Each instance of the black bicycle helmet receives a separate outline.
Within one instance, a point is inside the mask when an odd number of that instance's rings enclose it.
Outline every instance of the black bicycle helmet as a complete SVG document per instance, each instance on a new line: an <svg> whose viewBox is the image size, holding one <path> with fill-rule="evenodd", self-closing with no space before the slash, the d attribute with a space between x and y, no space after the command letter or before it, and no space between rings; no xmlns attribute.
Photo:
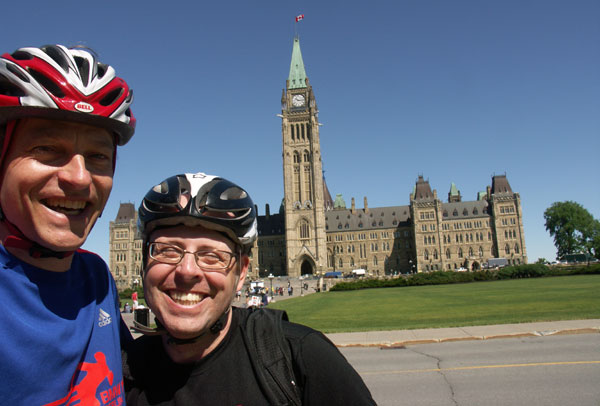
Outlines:
<svg viewBox="0 0 600 406"><path fill-rule="evenodd" d="M223 178L202 173L191 174L187 173L173 176L166 179L159 184L150 189L142 201L138 211L138 227L146 243L152 231L159 227L179 225L201 226L224 233L233 241L241 246L244 253L248 253L257 237L257 221L256 211L253 201L245 190L239 186Z"/></svg>

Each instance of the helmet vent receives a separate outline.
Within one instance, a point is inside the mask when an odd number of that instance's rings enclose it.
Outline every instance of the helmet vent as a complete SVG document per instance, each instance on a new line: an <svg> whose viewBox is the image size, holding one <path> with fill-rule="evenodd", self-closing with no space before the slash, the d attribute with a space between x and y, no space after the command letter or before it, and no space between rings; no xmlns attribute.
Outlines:
<svg viewBox="0 0 600 406"><path fill-rule="evenodd" d="M33 59L33 57L30 53L23 51L15 51L11 56L16 60L29 60Z"/></svg>
<svg viewBox="0 0 600 406"><path fill-rule="evenodd" d="M29 78L25 75L17 68L13 65L7 64L6 67L8 71L9 71L20 79L21 81L29 83L30 82Z"/></svg>
<svg viewBox="0 0 600 406"><path fill-rule="evenodd" d="M61 49L55 46L47 46L41 48L44 52L54 60L64 71L68 70L69 64L64 54Z"/></svg>
<svg viewBox="0 0 600 406"><path fill-rule="evenodd" d="M247 193L242 189L237 187L231 187L224 191L219 197L223 200L234 200L243 199L247 197Z"/></svg>
<svg viewBox="0 0 600 406"><path fill-rule="evenodd" d="M116 88L101 99L99 103L103 106L108 106L115 102L122 94L123 92L123 88Z"/></svg>
<svg viewBox="0 0 600 406"><path fill-rule="evenodd" d="M20 88L16 86L8 80L5 76L0 74L0 95L15 97L25 96L25 93Z"/></svg>
<svg viewBox="0 0 600 406"><path fill-rule="evenodd" d="M33 69L28 69L29 73L49 92L53 95L58 98L64 98L65 94L62 91L53 81L48 78L43 74Z"/></svg>
<svg viewBox="0 0 600 406"><path fill-rule="evenodd" d="M85 87L88 83L89 71L89 64L87 60L81 57L74 57L74 59L77 65L78 69L79 70L81 79Z"/></svg>
<svg viewBox="0 0 600 406"><path fill-rule="evenodd" d="M97 76L100 78L102 78L105 74L107 70L107 65L101 63L97 63L96 68L97 66Z"/></svg>

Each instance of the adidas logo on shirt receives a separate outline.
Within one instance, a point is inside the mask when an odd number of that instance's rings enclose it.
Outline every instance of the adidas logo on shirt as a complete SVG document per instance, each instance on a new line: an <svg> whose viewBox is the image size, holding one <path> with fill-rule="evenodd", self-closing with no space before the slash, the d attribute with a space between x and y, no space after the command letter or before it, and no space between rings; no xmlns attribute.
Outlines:
<svg viewBox="0 0 600 406"><path fill-rule="evenodd" d="M99 310L99 314L98 325L101 327L103 327L111 323L111 317L109 313L100 308Z"/></svg>

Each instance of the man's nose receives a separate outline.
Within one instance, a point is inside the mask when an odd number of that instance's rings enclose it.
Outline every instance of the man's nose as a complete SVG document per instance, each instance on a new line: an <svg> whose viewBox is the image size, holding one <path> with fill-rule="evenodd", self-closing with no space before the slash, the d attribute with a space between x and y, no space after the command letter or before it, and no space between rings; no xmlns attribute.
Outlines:
<svg viewBox="0 0 600 406"><path fill-rule="evenodd" d="M88 187L92 182L92 177L90 172L86 166L85 158L81 155L75 153L62 167L59 174L59 179L64 182L68 183L74 187L79 189Z"/></svg>
<svg viewBox="0 0 600 406"><path fill-rule="evenodd" d="M192 279L199 277L203 272L197 264L196 261L195 254L189 252L185 252L181 261L178 265L176 269L177 273L181 276L185 278Z"/></svg>

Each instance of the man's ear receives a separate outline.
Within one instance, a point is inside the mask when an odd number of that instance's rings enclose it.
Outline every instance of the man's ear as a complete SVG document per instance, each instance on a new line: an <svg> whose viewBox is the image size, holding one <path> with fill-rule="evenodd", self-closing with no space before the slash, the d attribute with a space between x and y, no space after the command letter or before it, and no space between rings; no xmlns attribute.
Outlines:
<svg viewBox="0 0 600 406"><path fill-rule="evenodd" d="M242 254L240 257L240 272L238 282L237 284L236 291L242 290L243 286L248 271L249 263L250 265L250 260L248 255Z"/></svg>

